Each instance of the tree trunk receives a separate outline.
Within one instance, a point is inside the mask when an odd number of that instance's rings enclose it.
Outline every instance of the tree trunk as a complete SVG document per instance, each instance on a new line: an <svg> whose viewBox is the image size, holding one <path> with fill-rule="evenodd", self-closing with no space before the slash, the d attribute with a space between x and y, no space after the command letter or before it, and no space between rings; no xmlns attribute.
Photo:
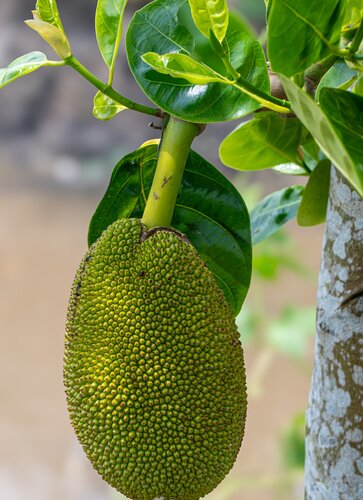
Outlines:
<svg viewBox="0 0 363 500"><path fill-rule="evenodd" d="M317 330L314 367L307 418L305 478L306 500L348 500L363 499L363 418L362 403L363 369L362 361L363 329L363 201L338 172L332 167L331 185L319 281L317 313Z"/></svg>

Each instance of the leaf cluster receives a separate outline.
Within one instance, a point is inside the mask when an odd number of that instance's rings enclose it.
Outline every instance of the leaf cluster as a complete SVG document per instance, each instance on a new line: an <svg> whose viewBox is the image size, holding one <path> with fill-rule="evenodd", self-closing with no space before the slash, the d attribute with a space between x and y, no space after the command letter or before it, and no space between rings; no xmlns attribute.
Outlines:
<svg viewBox="0 0 363 500"><path fill-rule="evenodd" d="M113 87L123 29L124 15L128 0L98 0L95 17L96 38L108 75L104 82L86 68L75 57L62 22L55 0L37 0L32 19L26 24L44 38L61 59L54 61L41 52L34 51L18 58L0 71L0 88L42 67L69 65L96 88L93 112L96 119L109 120L125 110L133 110L167 120L169 115L188 122L203 124L249 118L224 139L220 147L220 158L226 166L242 171L270 169L280 173L307 178L306 187L296 183L265 198L251 211L251 220L242 199L230 182L194 151L189 154L172 224L187 234L211 269L235 312L239 311L249 286L251 267L251 243L256 244L271 235L294 216L302 227L324 222L328 200L331 162L341 172L358 192L363 196L363 79L362 74L363 0L270 0L267 4L267 40L266 51L247 22L238 14L229 10L226 0L154 0L135 12L126 32L126 52L128 63L135 80L151 102L151 106L140 104L126 97ZM91 244L111 222L120 217L142 216L158 157L157 145L149 145L141 148L122 159L115 168L106 193L91 221L89 239ZM281 87L278 95L269 83L273 76Z"/></svg>

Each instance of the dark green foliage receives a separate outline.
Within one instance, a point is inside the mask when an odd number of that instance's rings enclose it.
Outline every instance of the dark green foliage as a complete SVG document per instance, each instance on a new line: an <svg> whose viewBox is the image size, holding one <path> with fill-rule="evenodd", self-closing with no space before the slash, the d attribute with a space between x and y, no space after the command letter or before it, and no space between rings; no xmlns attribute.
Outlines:
<svg viewBox="0 0 363 500"><path fill-rule="evenodd" d="M197 60L202 58L205 63L226 74L223 64L219 62L211 47L202 43L202 51L199 55L199 47L195 45L195 38L200 38L190 31L193 27L192 23L188 23L189 11L181 8L186 5L186 0L159 0L148 4L134 15L128 30L126 44L129 65L136 80L148 97L164 110L182 119L199 123L232 120L246 115L261 107L256 101L234 87L218 83L203 85L193 85L182 79L177 79L155 72L140 57L147 52L155 52L159 54L178 53L193 55ZM231 63L241 75L261 90L269 92L269 83L265 58L260 44L252 38L248 32L241 30L241 23L231 17L226 37L230 52Z"/></svg>

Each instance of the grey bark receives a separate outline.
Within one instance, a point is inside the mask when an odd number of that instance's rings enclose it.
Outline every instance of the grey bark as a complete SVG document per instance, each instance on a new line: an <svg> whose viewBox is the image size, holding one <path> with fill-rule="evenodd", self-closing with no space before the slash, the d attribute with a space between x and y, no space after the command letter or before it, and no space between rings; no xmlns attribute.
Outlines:
<svg viewBox="0 0 363 500"><path fill-rule="evenodd" d="M317 314L317 330L314 367L307 418L305 481L306 500L348 500L363 499L363 423L362 400L363 372L362 358L363 332L363 200L333 167L332 172L329 201L319 280Z"/></svg>

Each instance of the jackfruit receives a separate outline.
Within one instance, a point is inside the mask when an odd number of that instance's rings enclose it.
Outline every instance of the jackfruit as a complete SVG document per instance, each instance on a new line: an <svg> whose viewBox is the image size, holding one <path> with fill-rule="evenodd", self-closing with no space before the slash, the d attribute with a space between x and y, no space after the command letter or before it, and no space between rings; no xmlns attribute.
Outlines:
<svg viewBox="0 0 363 500"><path fill-rule="evenodd" d="M80 442L94 467L107 482L125 495L135 500L151 500L158 497L167 500L190 500L199 499L215 488L233 466L243 437L246 408L245 376L243 354L232 312L213 276L194 248L182 234L170 229L156 228L149 230L137 219L123 219L112 224L94 244L84 258L74 280L68 312L66 340L64 378L71 421Z"/></svg>

